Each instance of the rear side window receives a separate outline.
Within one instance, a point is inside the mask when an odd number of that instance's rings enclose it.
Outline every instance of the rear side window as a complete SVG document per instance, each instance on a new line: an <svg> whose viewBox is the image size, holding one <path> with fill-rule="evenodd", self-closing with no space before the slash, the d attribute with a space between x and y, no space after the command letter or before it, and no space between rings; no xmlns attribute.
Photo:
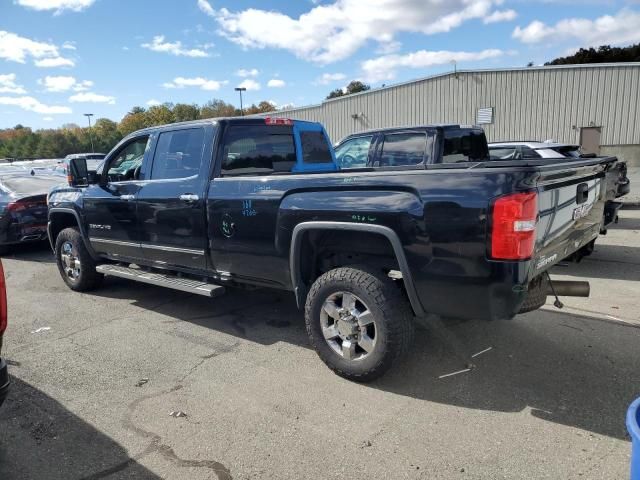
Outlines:
<svg viewBox="0 0 640 480"><path fill-rule="evenodd" d="M385 136L379 160L376 161L374 166L383 167L403 166L416 165L422 163L425 157L426 141L426 133L399 133Z"/></svg>
<svg viewBox="0 0 640 480"><path fill-rule="evenodd" d="M327 140L323 132L303 131L300 135L302 150L303 163L312 164L323 164L332 163L333 161Z"/></svg>
<svg viewBox="0 0 640 480"><path fill-rule="evenodd" d="M520 158L520 154L517 147L495 147L489 149L490 157L491 160L505 160L518 159Z"/></svg>
<svg viewBox="0 0 640 480"><path fill-rule="evenodd" d="M223 153L222 168L221 172L223 176L236 175L268 175L274 173L290 172L296 163L296 158L292 126L257 126L231 126L227 131Z"/></svg>
<svg viewBox="0 0 640 480"><path fill-rule="evenodd" d="M159 135L154 157L151 175L151 180L166 179L177 179L198 175L204 148L204 128L196 128L194 129L188 129L164 132Z"/></svg>
<svg viewBox="0 0 640 480"><path fill-rule="evenodd" d="M472 161L484 161L489 159L489 154L485 135L484 131L476 129L446 129L444 132L444 146L442 163L452 163Z"/></svg>

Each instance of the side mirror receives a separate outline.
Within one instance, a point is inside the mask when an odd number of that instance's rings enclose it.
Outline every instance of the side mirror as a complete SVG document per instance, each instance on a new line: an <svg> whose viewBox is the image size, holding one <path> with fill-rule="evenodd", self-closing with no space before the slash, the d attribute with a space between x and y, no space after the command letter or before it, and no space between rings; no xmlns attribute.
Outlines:
<svg viewBox="0 0 640 480"><path fill-rule="evenodd" d="M67 175L68 184L72 187L81 187L88 186L89 182L89 175L86 158L72 158L69 163Z"/></svg>

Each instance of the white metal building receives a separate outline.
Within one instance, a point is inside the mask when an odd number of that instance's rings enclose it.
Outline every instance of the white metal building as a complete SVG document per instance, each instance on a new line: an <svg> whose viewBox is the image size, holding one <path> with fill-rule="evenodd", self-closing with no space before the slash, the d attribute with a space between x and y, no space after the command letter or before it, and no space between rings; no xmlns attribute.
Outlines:
<svg viewBox="0 0 640 480"><path fill-rule="evenodd" d="M616 155L634 165L640 166L640 63L615 63L481 70L465 70L432 76L326 101L317 105L281 111L271 115L323 122L334 143L350 133L385 127L437 123L479 124L485 128L489 141L528 140L542 140L552 139L560 142L579 143L588 151Z"/></svg>

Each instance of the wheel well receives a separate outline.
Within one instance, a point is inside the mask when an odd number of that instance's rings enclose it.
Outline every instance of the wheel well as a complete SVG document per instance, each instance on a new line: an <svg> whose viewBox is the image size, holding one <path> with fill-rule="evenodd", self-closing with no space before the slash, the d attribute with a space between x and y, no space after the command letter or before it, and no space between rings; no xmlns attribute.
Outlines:
<svg viewBox="0 0 640 480"><path fill-rule="evenodd" d="M79 227L76 217L73 214L64 212L56 212L51 214L50 219L50 243L54 248L57 237L60 232L66 228L73 227Z"/></svg>
<svg viewBox="0 0 640 480"><path fill-rule="evenodd" d="M383 271L399 270L398 262L391 244L383 235L369 232L333 230L310 230L303 234L299 252L300 258L306 260L300 262L301 278L308 288L321 274L335 268L350 265L365 264Z"/></svg>

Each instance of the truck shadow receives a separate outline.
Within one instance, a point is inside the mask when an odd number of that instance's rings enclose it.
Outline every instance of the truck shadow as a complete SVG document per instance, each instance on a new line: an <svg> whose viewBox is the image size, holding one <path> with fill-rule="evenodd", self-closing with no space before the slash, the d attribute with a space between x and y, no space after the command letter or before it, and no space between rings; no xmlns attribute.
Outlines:
<svg viewBox="0 0 640 480"><path fill-rule="evenodd" d="M14 377L12 387L8 398L0 411L0 478L8 480L28 480L32 479L63 480L115 478L133 478L145 480L161 479L131 458L123 447L66 409L58 402L32 386Z"/></svg>
<svg viewBox="0 0 640 480"><path fill-rule="evenodd" d="M374 388L417 399L474 409L504 412L531 410L532 415L549 421L616 438L626 438L624 423L626 408L640 392L640 357L637 353L640 342L640 328L559 312L538 311L517 317L514 321L475 321L449 323L449 329L459 340L467 356L491 347L489 351L472 360L478 367L472 371L445 378L438 377L465 368L466 359L456 354L455 349L429 330L417 329L415 342L407 359L378 381L355 388ZM162 289L162 301L158 300L159 288L142 285L131 288L131 283L117 279L111 279L96 295L133 300L133 304L173 318L162 324L185 321L264 345L270 345L283 341L309 349L302 312L297 310L293 297L287 292L260 290L252 292L230 289L225 296L213 300Z"/></svg>
<svg viewBox="0 0 640 480"><path fill-rule="evenodd" d="M623 280L640 281L640 247L604 244L602 245L596 245L596 250L592 255L584 258L578 263L570 263L565 267L555 267L550 274L565 275L588 278L597 278L617 280Z"/></svg>
<svg viewBox="0 0 640 480"><path fill-rule="evenodd" d="M16 245L10 247L7 253L0 255L1 259L9 259L13 260L43 263L55 263L55 259L53 255L48 241L41 242L35 242Z"/></svg>

